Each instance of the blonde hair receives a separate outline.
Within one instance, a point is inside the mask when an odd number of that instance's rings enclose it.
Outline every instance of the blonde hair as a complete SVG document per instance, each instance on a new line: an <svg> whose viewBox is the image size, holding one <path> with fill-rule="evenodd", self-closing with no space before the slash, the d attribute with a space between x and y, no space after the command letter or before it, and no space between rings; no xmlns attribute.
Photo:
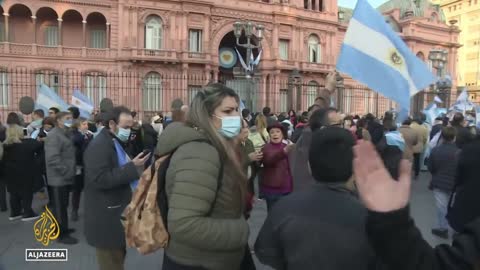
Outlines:
<svg viewBox="0 0 480 270"><path fill-rule="evenodd" d="M8 145L10 144L21 143L21 141L24 137L23 128L15 124L9 126L6 131L6 139L4 143L4 144Z"/></svg>
<svg viewBox="0 0 480 270"><path fill-rule="evenodd" d="M215 109L220 106L225 97L234 97L238 104L241 101L235 91L219 83L215 83L207 86L195 96L188 111L186 124L192 127L197 128L202 132L216 149L218 151L221 161L225 161L224 169L224 173L234 180L241 196L241 200L244 201L246 197L246 181L247 179L242 170L241 164L237 154L235 151L234 142L226 139L218 132L213 123L212 119Z"/></svg>
<svg viewBox="0 0 480 270"><path fill-rule="evenodd" d="M267 119L263 114L259 114L256 118L255 123L257 130L257 132L263 133L267 128Z"/></svg>

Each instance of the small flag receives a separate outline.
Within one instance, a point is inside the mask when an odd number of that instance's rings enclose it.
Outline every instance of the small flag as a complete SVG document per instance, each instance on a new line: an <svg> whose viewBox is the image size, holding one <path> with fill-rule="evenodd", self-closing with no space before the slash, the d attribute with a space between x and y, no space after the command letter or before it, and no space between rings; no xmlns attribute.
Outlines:
<svg viewBox="0 0 480 270"><path fill-rule="evenodd" d="M437 94L434 99L434 102L439 103L443 103L443 102Z"/></svg>
<svg viewBox="0 0 480 270"><path fill-rule="evenodd" d="M365 0L358 0L343 43L342 48L337 64L337 70L349 75L354 79L363 83L375 91L396 102L403 108L410 109L410 98L420 90L425 88L434 82L435 78L424 63L412 53L404 42L385 21L384 17Z"/></svg>
<svg viewBox="0 0 480 270"><path fill-rule="evenodd" d="M456 102L450 107L450 111L460 112L464 113L467 111L469 111L474 110L475 106L469 99L467 90L463 90L462 92L457 98Z"/></svg>
<svg viewBox="0 0 480 270"><path fill-rule="evenodd" d="M245 70L250 71L250 67L246 65L246 64L241 54L240 53L236 47L235 49L242 66Z"/></svg>
<svg viewBox="0 0 480 270"><path fill-rule="evenodd" d="M72 106L79 108L80 114L80 116L89 119L94 108L93 103L91 100L77 89L75 89L72 96L71 102Z"/></svg>
<svg viewBox="0 0 480 270"><path fill-rule="evenodd" d="M69 106L68 105L62 98L57 95L57 93L46 85L45 84L41 84L39 88L36 102L35 107L35 109L42 109L47 116L48 114L49 108L55 107L59 109L61 111L65 111L67 110Z"/></svg>

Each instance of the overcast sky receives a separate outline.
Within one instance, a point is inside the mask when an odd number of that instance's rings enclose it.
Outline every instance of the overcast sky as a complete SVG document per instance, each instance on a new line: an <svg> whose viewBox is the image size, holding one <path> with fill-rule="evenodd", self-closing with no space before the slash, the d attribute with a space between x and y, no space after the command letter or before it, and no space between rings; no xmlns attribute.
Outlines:
<svg viewBox="0 0 480 270"><path fill-rule="evenodd" d="M358 0L338 0L338 5L341 6L350 8L354 8L357 1ZM375 8L384 3L388 1L386 0L368 0L369 3Z"/></svg>

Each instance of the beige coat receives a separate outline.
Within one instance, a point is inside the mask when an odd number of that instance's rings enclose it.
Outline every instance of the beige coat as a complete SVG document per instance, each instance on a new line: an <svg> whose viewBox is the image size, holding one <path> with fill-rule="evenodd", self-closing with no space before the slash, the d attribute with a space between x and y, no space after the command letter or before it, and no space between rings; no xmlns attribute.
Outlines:
<svg viewBox="0 0 480 270"><path fill-rule="evenodd" d="M422 153L423 153L428 142L429 134L428 128L423 125L419 125L418 123L414 122L413 122L410 127L415 131L418 136L419 140L418 144L417 144L413 147L413 151L415 154Z"/></svg>
<svg viewBox="0 0 480 270"><path fill-rule="evenodd" d="M399 131L402 135L405 141L405 148L403 158L408 160L412 162L413 160L413 155L415 146L416 147L420 140L420 138L415 130L414 130L408 125L403 125L403 126L399 128Z"/></svg>

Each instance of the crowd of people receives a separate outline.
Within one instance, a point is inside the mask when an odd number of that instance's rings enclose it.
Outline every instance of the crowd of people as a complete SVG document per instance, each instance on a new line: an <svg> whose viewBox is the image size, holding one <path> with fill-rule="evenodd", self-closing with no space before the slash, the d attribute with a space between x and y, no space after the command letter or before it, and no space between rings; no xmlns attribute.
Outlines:
<svg viewBox="0 0 480 270"><path fill-rule="evenodd" d="M275 116L267 106L259 113L239 109L240 99L235 91L221 84L210 84L197 94L190 105L172 104L172 113L168 120L159 114L142 123L135 120L136 115L123 105L98 113L92 123L81 117L78 108L73 107L64 112L52 107L47 118L41 110L34 111L32 124L25 125L17 113L9 113L6 128L0 131L2 146L0 205L1 211L7 211L5 186L9 194L10 220L30 221L39 217L32 209L33 194L38 193L48 198L51 209L60 226L60 243L77 244L68 221L83 219L87 243L96 249L97 261L101 270L123 269L126 252L125 232L120 219L145 169L159 157L171 155L164 175L166 196L168 203L167 225L169 237L163 261L163 270L226 270L255 269L253 254L263 263L277 269L439 269L443 270L480 269L480 205L477 198L480 187L475 170L480 161L480 137L476 128L466 127L462 113L456 113L452 118L438 117L433 128L425 124L425 116L420 114L397 125L393 112L386 112L381 121L371 114L363 116L342 114L330 106L330 96L334 89L333 75L329 75L327 86L308 111L282 113ZM436 200L438 223L431 233L442 238L453 237L453 243L432 248L423 239L409 214L410 179L417 179L425 165L432 174L431 186ZM268 215L252 248L248 243L250 231L247 221L254 203L266 202ZM80 197L86 210L79 217Z"/></svg>

